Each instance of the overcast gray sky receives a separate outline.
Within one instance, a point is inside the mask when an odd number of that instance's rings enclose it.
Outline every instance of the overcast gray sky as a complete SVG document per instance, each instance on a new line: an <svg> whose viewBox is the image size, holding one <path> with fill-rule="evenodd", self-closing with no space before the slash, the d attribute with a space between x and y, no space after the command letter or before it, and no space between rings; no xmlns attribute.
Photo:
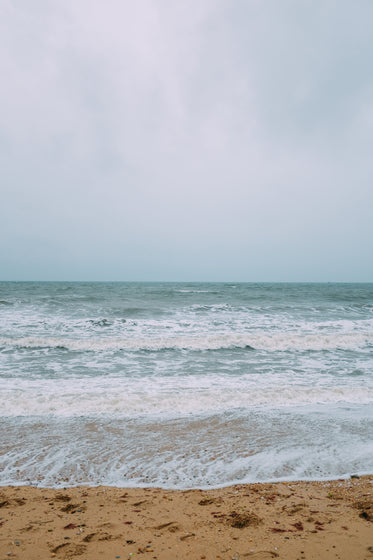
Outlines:
<svg viewBox="0 0 373 560"><path fill-rule="evenodd" d="M373 281L373 2L369 0L130 0L0 0L0 280L178 280L295 281Z"/></svg>

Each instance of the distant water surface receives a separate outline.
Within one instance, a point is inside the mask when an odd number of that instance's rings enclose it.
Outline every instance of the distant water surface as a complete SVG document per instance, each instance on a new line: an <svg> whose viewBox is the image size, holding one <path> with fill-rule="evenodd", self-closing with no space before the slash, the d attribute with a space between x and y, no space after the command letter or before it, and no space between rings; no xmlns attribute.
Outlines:
<svg viewBox="0 0 373 560"><path fill-rule="evenodd" d="M131 283L18 283L0 282L0 483L51 486L94 484L180 488L220 486L241 482L331 478L373 472L373 284Z"/></svg>

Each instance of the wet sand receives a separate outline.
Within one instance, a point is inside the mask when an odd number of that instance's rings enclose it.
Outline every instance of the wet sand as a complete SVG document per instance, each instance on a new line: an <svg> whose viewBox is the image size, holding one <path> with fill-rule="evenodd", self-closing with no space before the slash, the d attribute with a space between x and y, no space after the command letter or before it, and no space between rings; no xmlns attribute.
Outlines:
<svg viewBox="0 0 373 560"><path fill-rule="evenodd" d="M242 559L265 560L275 558L287 560L321 559L373 560L373 475L329 482L301 482L240 485L214 490L172 491L152 488L130 489L103 487L81 487L58 490L29 487L0 487L0 559L13 558L29 560L60 559L125 559L136 558L173 560L178 559L220 559L225 560Z"/></svg>

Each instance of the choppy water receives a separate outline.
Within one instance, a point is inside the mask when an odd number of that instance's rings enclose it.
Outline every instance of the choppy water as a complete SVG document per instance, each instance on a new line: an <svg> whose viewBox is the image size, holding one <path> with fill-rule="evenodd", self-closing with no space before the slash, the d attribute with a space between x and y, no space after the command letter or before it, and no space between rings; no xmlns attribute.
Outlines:
<svg viewBox="0 0 373 560"><path fill-rule="evenodd" d="M318 479L373 472L373 284L248 284L176 283L0 283L0 484L31 483L47 486L83 483L128 486L159 485L171 488L219 486L236 482L293 479Z"/></svg>

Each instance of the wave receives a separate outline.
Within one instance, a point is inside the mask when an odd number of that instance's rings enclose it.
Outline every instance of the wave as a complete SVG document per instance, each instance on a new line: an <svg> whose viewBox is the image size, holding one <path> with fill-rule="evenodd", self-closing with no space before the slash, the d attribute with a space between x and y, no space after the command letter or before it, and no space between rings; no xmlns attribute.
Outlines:
<svg viewBox="0 0 373 560"><path fill-rule="evenodd" d="M196 383L190 378L184 377L171 381L167 378L159 379L147 379L145 385L143 379L133 380L129 383L127 379L121 378L89 379L75 378L66 387L66 380L56 380L28 381L12 380L5 385L0 398L0 409L3 417L26 416L34 415L63 417L86 416L107 416L119 418L133 418L153 416L167 418L193 414L201 415L258 409L278 410L283 408L325 405L359 406L370 405L373 401L373 387L348 384L334 386L314 387L304 384L291 384L275 383L271 387L257 386L249 382L245 383L241 380L233 381L223 377L211 384L209 377Z"/></svg>
<svg viewBox="0 0 373 560"><path fill-rule="evenodd" d="M88 323L96 327L97 326L102 327L111 326L112 324L110 321L110 320L104 318L102 319L95 319L97 320L92 319L88 320ZM122 321L125 322L125 320Z"/></svg>
<svg viewBox="0 0 373 560"><path fill-rule="evenodd" d="M72 351L94 352L111 351L154 351L179 350L202 351L232 349L236 348L265 351L310 351L357 350L369 349L373 343L373 332L351 332L353 333L311 334L304 335L291 333L284 333L271 335L263 334L237 334L233 333L217 335L181 336L170 337L94 338L40 337L0 337L0 348L35 348L64 349Z"/></svg>
<svg viewBox="0 0 373 560"><path fill-rule="evenodd" d="M207 293L215 295L219 293L220 292L210 290L196 289L179 289L174 291L176 291L176 293L193 293L191 294L200 293Z"/></svg>

